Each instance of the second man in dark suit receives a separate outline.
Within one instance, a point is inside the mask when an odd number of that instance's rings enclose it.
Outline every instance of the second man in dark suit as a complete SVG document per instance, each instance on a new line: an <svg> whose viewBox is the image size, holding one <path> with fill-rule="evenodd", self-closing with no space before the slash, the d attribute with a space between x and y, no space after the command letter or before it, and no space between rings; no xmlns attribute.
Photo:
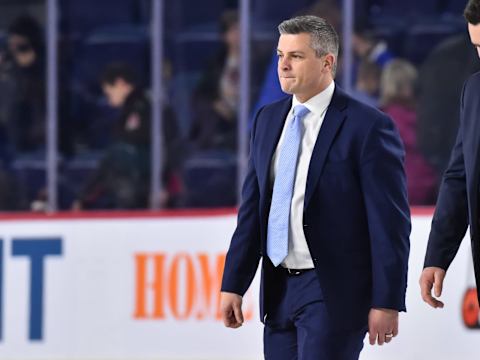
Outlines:
<svg viewBox="0 0 480 360"><path fill-rule="evenodd" d="M422 299L434 308L443 307L443 302L438 299L442 292L443 283L447 270L454 258L466 233L469 225L477 288L480 283L480 211L479 203L480 169L480 159L479 155L480 145L480 73L476 72L466 81L463 88L460 104L460 125L457 135L456 143L452 151L450 161L443 178L430 233L423 271L420 280ZM480 0L470 0L466 6L464 14L467 21L471 42L480 57ZM436 296L432 296L432 287Z"/></svg>

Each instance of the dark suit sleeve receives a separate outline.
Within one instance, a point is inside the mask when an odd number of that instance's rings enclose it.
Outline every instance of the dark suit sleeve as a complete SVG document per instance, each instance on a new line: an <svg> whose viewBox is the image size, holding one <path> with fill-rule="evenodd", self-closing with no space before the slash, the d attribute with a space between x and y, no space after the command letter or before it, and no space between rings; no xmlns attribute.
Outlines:
<svg viewBox="0 0 480 360"><path fill-rule="evenodd" d="M250 153L247 173L244 182L242 190L242 201L239 209L236 229L232 237L229 249L227 253L222 283L221 291L236 293L243 296L252 282L259 264L261 243L260 234L259 202L260 200L259 187L254 159L255 137L256 125L263 108L258 112L253 124L250 146Z"/></svg>
<svg viewBox="0 0 480 360"><path fill-rule="evenodd" d="M468 224L468 211L465 168L463 150L463 106L465 87L464 85L461 100L461 115L460 126L455 145L452 151L450 161L447 169L444 174L442 181L434 215L426 253L424 267L436 266L447 270L458 250L467 230Z"/></svg>
<svg viewBox="0 0 480 360"><path fill-rule="evenodd" d="M362 148L361 163L361 181L367 215L369 232L371 244L372 270L372 307L396 309L401 311L405 311L405 299L409 250L409 236L411 228L409 207L407 198L406 181L403 164L404 156L403 145L391 119L383 115L379 116L368 132Z"/></svg>

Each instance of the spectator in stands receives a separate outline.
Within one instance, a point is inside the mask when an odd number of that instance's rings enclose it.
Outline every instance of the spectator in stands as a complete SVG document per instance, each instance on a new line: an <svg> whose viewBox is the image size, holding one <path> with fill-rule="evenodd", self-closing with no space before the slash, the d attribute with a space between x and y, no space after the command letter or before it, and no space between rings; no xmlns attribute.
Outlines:
<svg viewBox="0 0 480 360"><path fill-rule="evenodd" d="M43 33L41 28L35 19L26 14L15 19L7 29L6 47L0 51L0 185L0 210L12 210L28 208L28 201L23 199L23 194L19 190L18 182L11 173L12 164L17 155L23 155L44 156L46 124L45 91L45 71Z"/></svg>
<svg viewBox="0 0 480 360"><path fill-rule="evenodd" d="M17 153L27 153L42 152L45 148L46 120L46 95L44 44L44 33L37 21L28 15L24 15L17 18L8 28L7 47L0 57L0 125L8 136L10 149ZM60 137L60 148L62 152L69 152L70 145L67 135L67 130L61 117L59 123Z"/></svg>
<svg viewBox="0 0 480 360"><path fill-rule="evenodd" d="M37 22L29 16L22 16L15 20L8 29L7 48L1 58L0 71L0 123L5 127L11 144L14 150L20 152L29 152L41 149L45 146L45 70L44 55L43 32Z"/></svg>
<svg viewBox="0 0 480 360"><path fill-rule="evenodd" d="M229 10L221 15L221 35L223 42L221 49L202 76L194 94L193 102L194 116L190 134L190 138L195 150L226 150L235 151L237 146L237 114L239 95L239 45L240 47L238 13L233 10Z"/></svg>
<svg viewBox="0 0 480 360"><path fill-rule="evenodd" d="M185 189L184 205L190 207L223 207L234 206L236 202L236 176L237 140L237 116L239 101L239 81L240 41L238 12L234 10L227 10L220 17L220 32L222 43L220 50L211 61L201 77L192 97L192 122L189 135L190 145L190 153L183 167L183 181Z"/></svg>
<svg viewBox="0 0 480 360"><path fill-rule="evenodd" d="M359 60L367 60L378 65L381 69L392 60L394 56L390 51L386 42L376 37L371 29L366 25L359 23L356 28L353 35L352 42L353 49L355 54Z"/></svg>
<svg viewBox="0 0 480 360"><path fill-rule="evenodd" d="M427 162L418 149L417 142L417 120L415 96L415 86L417 79L417 71L413 65L405 60L395 59L388 63L385 67L381 77L380 96L380 100L383 111L391 116L398 129L406 150L405 167L407 178L407 186L410 205L430 205L434 204L436 198L437 182L438 181L436 173L431 165Z"/></svg>
<svg viewBox="0 0 480 360"><path fill-rule="evenodd" d="M376 63L363 59L359 65L358 70L357 78L355 88L352 94L353 97L371 106L376 107L378 106L378 100L380 83L381 71L380 67Z"/></svg>
<svg viewBox="0 0 480 360"><path fill-rule="evenodd" d="M136 85L136 78L130 66L122 63L114 63L107 66L101 78L102 89L110 105L120 110L120 115L114 128L112 136L113 140L100 163L99 167L85 187L84 191L73 204L73 209L94 208L135 209L148 207L150 190L150 165L151 115L150 102L143 90ZM164 174L163 179L165 187L161 200L163 206L173 206L174 198L178 189L176 177L176 148L178 144L178 130L174 115L170 108L165 108L163 127L164 145Z"/></svg>

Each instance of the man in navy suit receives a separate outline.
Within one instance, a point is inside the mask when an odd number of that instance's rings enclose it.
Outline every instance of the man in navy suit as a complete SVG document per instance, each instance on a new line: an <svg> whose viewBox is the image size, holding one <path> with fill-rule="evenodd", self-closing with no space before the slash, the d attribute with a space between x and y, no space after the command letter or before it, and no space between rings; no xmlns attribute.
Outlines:
<svg viewBox="0 0 480 360"><path fill-rule="evenodd" d="M444 277L448 268L455 256L469 225L477 289L480 283L480 252L479 201L480 159L479 155L480 145L480 73L475 73L465 82L461 96L460 109L460 126L458 131L456 143L452 151L449 164L444 174L430 233L423 271L420 280L421 293L423 300L434 308L443 307L443 302L437 299L441 295ZM480 0L470 0L465 8L464 15L468 23L468 29L471 41L480 56ZM431 295L434 287L435 297ZM480 300L480 293L476 293Z"/></svg>
<svg viewBox="0 0 480 360"><path fill-rule="evenodd" d="M243 324L242 297L251 283L262 257L260 314L264 327L264 353L266 359L338 360L358 359L366 332L370 331L370 344L390 342L398 332L398 311L404 311L409 247L410 219L403 165L404 149L392 121L384 114L349 97L333 82L338 52L338 37L333 28L322 19L314 16L300 16L279 24L278 73L283 91L294 96L265 106L258 111L252 127L249 166L244 185L237 226L227 254L222 286L221 305L223 320L227 327L236 328Z"/></svg>

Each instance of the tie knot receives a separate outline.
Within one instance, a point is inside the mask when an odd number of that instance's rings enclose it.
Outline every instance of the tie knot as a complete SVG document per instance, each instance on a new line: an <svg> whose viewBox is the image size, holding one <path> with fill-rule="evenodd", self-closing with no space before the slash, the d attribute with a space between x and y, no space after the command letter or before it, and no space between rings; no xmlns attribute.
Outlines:
<svg viewBox="0 0 480 360"><path fill-rule="evenodd" d="M296 105L293 110L293 115L296 117L303 118L306 114L310 112L310 111L306 106L302 105Z"/></svg>

